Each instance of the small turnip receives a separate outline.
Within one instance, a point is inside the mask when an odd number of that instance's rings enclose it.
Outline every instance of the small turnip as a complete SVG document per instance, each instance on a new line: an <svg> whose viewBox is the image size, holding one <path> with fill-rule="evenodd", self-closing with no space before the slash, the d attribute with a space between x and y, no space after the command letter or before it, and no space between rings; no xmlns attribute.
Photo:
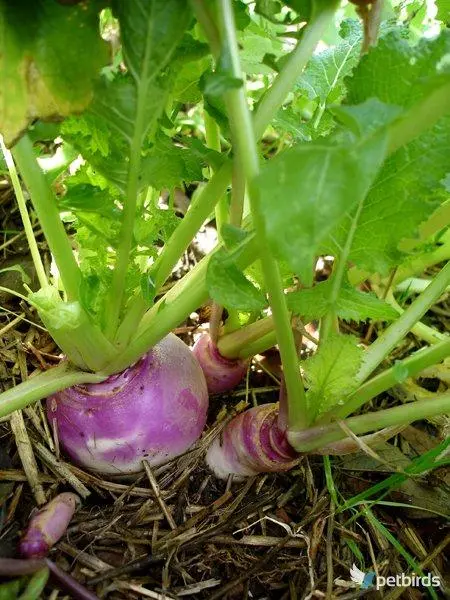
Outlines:
<svg viewBox="0 0 450 600"><path fill-rule="evenodd" d="M237 480L260 473L285 471L290 469L296 464L298 455L288 443L285 432L281 430L278 424L278 403L274 404L266 404L254 407L238 415L226 426L221 435L214 440L207 452L206 461L208 465L218 478L225 479L231 474Z"/></svg>
<svg viewBox="0 0 450 600"><path fill-rule="evenodd" d="M79 497L75 493L66 492L58 495L34 514L32 516L28 527L19 544L19 550L21 555L28 558L41 558L46 556L52 547L64 534L80 501Z"/></svg>
<svg viewBox="0 0 450 600"><path fill-rule="evenodd" d="M159 465L185 452L200 436L205 425L208 405L208 394L205 379L196 358L187 346L173 334L169 334L132 366L100 383L76 386L64 390L47 399L47 414L51 425L57 429L57 436L62 447L74 462L92 471L108 474L125 474L141 471L143 458L152 466Z"/></svg>
<svg viewBox="0 0 450 600"><path fill-rule="evenodd" d="M229 391L238 385L242 380L247 372L248 364L248 360L234 359L229 359L222 356L208 334L203 334L196 342L193 348L193 352L197 359L203 371L206 380L209 393L213 394L222 393Z"/></svg>

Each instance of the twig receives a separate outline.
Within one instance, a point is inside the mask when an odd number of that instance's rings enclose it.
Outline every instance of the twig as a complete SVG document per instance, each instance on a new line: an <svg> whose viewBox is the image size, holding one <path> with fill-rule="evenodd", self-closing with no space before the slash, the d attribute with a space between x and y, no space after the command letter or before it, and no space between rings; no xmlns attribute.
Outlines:
<svg viewBox="0 0 450 600"><path fill-rule="evenodd" d="M327 575L326 600L332 600L333 596L334 575L333 568L333 533L334 529L335 509L334 503L332 499L330 501L330 514L328 524L326 546Z"/></svg>
<svg viewBox="0 0 450 600"><path fill-rule="evenodd" d="M29 484L38 506L45 504L46 498L43 488L39 479L39 472L33 450L23 418L22 411L18 410L11 414L10 422L12 431L14 435L18 452L21 460L21 462Z"/></svg>
<svg viewBox="0 0 450 600"><path fill-rule="evenodd" d="M41 458L54 473L58 475L70 485L71 485L76 492L84 499L88 497L91 493L87 487L77 478L63 461L56 459L52 453L44 446L39 442L35 441L34 444L35 449Z"/></svg>
<svg viewBox="0 0 450 600"><path fill-rule="evenodd" d="M177 526L164 500L161 495L160 491L159 486L153 474L148 461L142 461L144 467L151 486L154 493L157 501L161 508L171 529L174 530L178 527Z"/></svg>
<svg viewBox="0 0 450 600"><path fill-rule="evenodd" d="M149 566L159 563L166 559L161 555L150 555L135 560L123 566L111 569L102 573L99 575L89 580L89 585L95 585L107 579L135 572Z"/></svg>

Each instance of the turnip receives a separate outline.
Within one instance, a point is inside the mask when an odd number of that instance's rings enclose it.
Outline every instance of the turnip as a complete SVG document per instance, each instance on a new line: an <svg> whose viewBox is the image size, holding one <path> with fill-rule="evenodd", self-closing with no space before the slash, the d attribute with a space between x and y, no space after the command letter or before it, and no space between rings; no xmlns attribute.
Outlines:
<svg viewBox="0 0 450 600"><path fill-rule="evenodd" d="M52 546L63 536L72 517L80 501L77 495L73 493L67 492L58 495L33 515L26 531L19 544L19 550L22 556L29 558L41 558L47 555Z"/></svg>
<svg viewBox="0 0 450 600"><path fill-rule="evenodd" d="M292 449L287 440L285 432L280 429L278 422L278 404L273 403L254 407L238 415L226 426L221 436L215 439L208 451L206 461L217 477L225 479L230 475L234 475L238 479L264 472L276 472L290 470L296 463L297 453Z"/></svg>
<svg viewBox="0 0 450 600"><path fill-rule="evenodd" d="M221 355L217 347L212 341L208 334L203 334L196 342L193 348L193 352L197 359L203 371L206 381L209 393L214 394L227 392L232 389L240 383L246 374L248 366L248 360L238 359L228 359Z"/></svg>
<svg viewBox="0 0 450 600"><path fill-rule="evenodd" d="M201 369L189 348L173 334L169 334L132 366L118 374L111 376L102 383L71 387L49 397L47 403L47 414L63 449L77 463L95 472L120 474L138 472L142 467L142 459L147 460L153 467L184 453L199 437L205 425L208 402L206 382Z"/></svg>

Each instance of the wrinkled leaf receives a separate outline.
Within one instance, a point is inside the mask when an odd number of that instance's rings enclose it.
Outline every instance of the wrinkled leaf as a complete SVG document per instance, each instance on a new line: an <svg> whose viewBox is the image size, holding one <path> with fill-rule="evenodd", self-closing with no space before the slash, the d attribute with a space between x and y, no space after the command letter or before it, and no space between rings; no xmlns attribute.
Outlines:
<svg viewBox="0 0 450 600"><path fill-rule="evenodd" d="M363 350L357 346L355 337L348 335L340 335L334 334L329 337L324 345L320 345L318 351L309 359L304 362L305 377L308 387L307 397L311 412L315 418L335 406L342 403L347 396L355 389L357 385L355 377L360 367L363 356Z"/></svg>
<svg viewBox="0 0 450 600"><path fill-rule="evenodd" d="M342 41L334 47L328 48L318 53L313 55L297 84L298 90L312 100L316 100L324 106L341 100L345 94L346 90L344 82L344 78L350 74L358 62L362 37L361 27L356 20L346 20L341 27L340 34Z"/></svg>
<svg viewBox="0 0 450 600"><path fill-rule="evenodd" d="M220 304L228 308L232 308L250 312L257 311L261 311L267 304L264 294L250 281L234 263L232 256L223 250L215 253L210 260L208 266L206 281L209 292L212 298Z"/></svg>
<svg viewBox="0 0 450 600"><path fill-rule="evenodd" d="M399 314L388 303L378 298L375 294L361 291L345 284L340 290L335 306L331 306L330 296L333 279L324 282L318 283L314 287L290 293L287 298L289 308L294 314L302 316L306 322L323 317L332 310L341 318L345 320L363 321L369 319L385 321L397 318Z"/></svg>
<svg viewBox="0 0 450 600"><path fill-rule="evenodd" d="M264 165L257 180L261 196L261 204L268 238L273 250L278 257L286 260L294 272L298 274L305 285L311 285L312 281L314 258L320 246L331 230L366 194L384 157L385 149L385 137L381 134L362 143L336 145L332 143L314 144L300 144L282 153Z"/></svg>

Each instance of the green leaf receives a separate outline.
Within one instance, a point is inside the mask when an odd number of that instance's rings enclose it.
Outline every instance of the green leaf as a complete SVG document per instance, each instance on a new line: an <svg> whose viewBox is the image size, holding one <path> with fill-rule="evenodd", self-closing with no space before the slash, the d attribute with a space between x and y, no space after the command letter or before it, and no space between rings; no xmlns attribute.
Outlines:
<svg viewBox="0 0 450 600"><path fill-rule="evenodd" d="M108 189L102 189L87 183L83 183L72 185L69 178L67 192L59 201L59 207L63 210L69 210L75 213L84 212L94 212L109 218L117 218L120 214Z"/></svg>
<svg viewBox="0 0 450 600"><path fill-rule="evenodd" d="M272 54L274 61L281 56L286 54L286 50L283 46L283 42L276 36L277 30L277 26L270 26L270 23L266 22L267 27L263 27L253 22L242 32L238 32L238 39L240 47L240 55L241 65L244 72L249 75L270 74L273 72L271 66L267 66L263 61L265 55Z"/></svg>
<svg viewBox="0 0 450 600"><path fill-rule="evenodd" d="M320 246L331 230L366 194L385 155L385 137L381 134L361 143L346 143L339 146L332 142L321 144L300 144L282 153L264 165L257 181L261 196L261 206L268 238L274 252L279 258L283 258L300 277L305 285L312 285L314 259Z"/></svg>
<svg viewBox="0 0 450 600"><path fill-rule="evenodd" d="M224 223L221 229L220 234L226 249L230 251L240 244L248 236L248 232L238 227L228 223Z"/></svg>
<svg viewBox="0 0 450 600"><path fill-rule="evenodd" d="M362 103L357 105L338 105L331 108L331 112L355 135L360 138L368 137L379 130L390 125L403 113L403 109L399 106L386 104L375 98L369 98Z"/></svg>
<svg viewBox="0 0 450 600"><path fill-rule="evenodd" d="M337 303L337 312L338 316L345 320L349 320L360 321L370 319L381 321L389 321L398 318L398 312L386 302L378 298L373 292L363 292L349 286L343 286L340 291Z"/></svg>
<svg viewBox="0 0 450 600"><path fill-rule="evenodd" d="M255 7L255 12L265 18L277 24L281 22L280 16L282 5L280 0L256 0ZM279 17L277 20L277 16Z"/></svg>
<svg viewBox="0 0 450 600"><path fill-rule="evenodd" d="M212 298L220 304L228 308L232 308L244 311L255 312L261 311L267 304L264 294L255 286L249 281L233 262L233 255L222 250L213 254L209 262L206 279L207 287Z"/></svg>
<svg viewBox="0 0 450 600"><path fill-rule="evenodd" d="M345 82L348 89L347 104L359 104L372 97L376 97L384 103L407 107L411 106L428 93L434 86L442 83L443 69L445 70L445 58L450 52L450 30L443 31L434 39L423 38L413 46L405 37L404 29L395 29L387 32L379 41L377 46L371 49L361 60L358 66L354 71L352 77L348 77Z"/></svg>
<svg viewBox="0 0 450 600"><path fill-rule="evenodd" d="M103 307L104 296L108 288L104 283L104 278L106 274L108 275L109 283L111 278L109 273L104 273L104 268L98 268L96 274L85 274L81 281L79 292L80 302L84 309L95 318L99 314Z"/></svg>
<svg viewBox="0 0 450 600"><path fill-rule="evenodd" d="M128 181L128 164L139 165L137 157L156 133L155 124L162 115L175 80L180 60L170 61L182 39L190 18L189 4L181 0L151 0L131 3L125 0L116 0L113 7L115 14L119 19L124 59L128 72L118 74L114 79L104 76L96 85L94 100L90 107L88 118L87 137L93 137L91 131L95 132L94 140L99 148L94 149L92 141L87 147L81 139L77 145L88 160L123 191ZM77 138L72 132L71 143L77 144ZM140 180L140 186L145 185L146 180L144 176Z"/></svg>
<svg viewBox="0 0 450 600"><path fill-rule="evenodd" d="M438 9L437 14L435 18L447 24L450 22L450 0L435 0L435 3Z"/></svg>
<svg viewBox="0 0 450 600"><path fill-rule="evenodd" d="M178 139L180 144L190 150L194 159L201 163L201 166L209 166L216 170L220 169L226 160L226 156L218 151L213 150L202 143L199 139L191 137L184 136Z"/></svg>
<svg viewBox="0 0 450 600"><path fill-rule="evenodd" d="M385 275L401 261L403 256L398 247L402 239L416 237L420 223L424 221L446 196L443 182L450 169L448 159L450 151L450 118L444 117L434 127L388 158L380 171L367 197L334 228L322 251L338 254L351 233L353 237L348 259L359 268L371 273ZM413 47L403 38L401 31L390 31L362 60L352 77L347 80L350 101L376 108L374 97L389 105L408 106L426 94L445 77L445 57L450 53L450 32L444 32L435 40L423 40ZM364 115L360 108L342 107L336 110L340 117L349 118L351 114L357 124ZM381 114L378 110L370 111L376 119Z"/></svg>
<svg viewBox="0 0 450 600"><path fill-rule="evenodd" d="M318 351L309 359L304 362L305 377L308 387L307 396L312 415L316 418L336 405L343 404L347 395L356 389L357 385L355 377L360 367L363 356L363 350L356 345L356 338L349 335L335 335L330 336L324 345L319 346Z"/></svg>
<svg viewBox="0 0 450 600"><path fill-rule="evenodd" d="M294 141L310 141L310 128L308 124L302 121L301 116L293 110L291 106L280 108L274 118L272 124L275 128L286 132L290 134Z"/></svg>
<svg viewBox="0 0 450 600"><path fill-rule="evenodd" d="M202 75L208 67L210 61L209 57L204 59L190 62L182 65L178 72L174 83L172 89L174 100L186 104L192 104L200 102L202 98L202 93L200 89L199 84Z"/></svg>
<svg viewBox="0 0 450 600"><path fill-rule="evenodd" d="M250 15L249 17L247 5L241 0L235 0L233 4L235 21L237 30L244 30L251 22Z"/></svg>
<svg viewBox="0 0 450 600"><path fill-rule="evenodd" d="M12 145L31 122L36 119L53 119L84 110L92 99L92 85L101 68L108 63L107 44L100 38L98 13L105 4L102 0L95 0L70 7L62 6L53 0L11 2L2 0L0 4L0 28L2 33L0 45L0 71L2 75L2 85L0 107L0 129L8 145Z"/></svg>
<svg viewBox="0 0 450 600"><path fill-rule="evenodd" d="M297 85L298 91L312 100L316 100L323 106L339 101L344 97L346 90L344 80L358 64L362 34L361 27L357 21L348 19L342 23L340 33L342 39L341 43L313 55L301 77Z"/></svg>
<svg viewBox="0 0 450 600"><path fill-rule="evenodd" d="M326 247L328 251L335 253L345 243L350 229L356 225L352 246L349 258L358 268L385 275L403 259L403 255L399 248L400 241L405 238L413 238L417 233L419 226L445 197L442 181L449 169L448 156L450 152L450 118L444 118L435 127L406 146L387 159L364 202L360 214L353 213L334 231Z"/></svg>
<svg viewBox="0 0 450 600"><path fill-rule="evenodd" d="M49 329L59 330L63 329L67 331L77 329L84 318L81 306L79 302L63 302L61 299L57 290L51 286L49 286L29 295L29 299L33 304L38 307L39 314Z"/></svg>
<svg viewBox="0 0 450 600"><path fill-rule="evenodd" d="M141 185L150 185L156 189L160 190L166 188L171 189L182 184L182 182L189 183L202 180L202 164L198 159L198 154L174 144L171 139L166 136L158 135L152 147L142 161L142 169Z"/></svg>
<svg viewBox="0 0 450 600"><path fill-rule="evenodd" d="M90 108L90 112L101 122L107 126L110 133L110 143L114 142L111 138L114 133L120 139L114 141L117 146L120 142L130 146L136 133L142 146L150 129L162 114L173 80L172 74L164 72L161 76L145 74L145 83L136 85L135 81L130 74L120 75L111 81L104 78L97 84L94 101ZM144 90L140 93L147 99L138 104L139 88Z"/></svg>
<svg viewBox="0 0 450 600"><path fill-rule="evenodd" d="M295 10L298 16L301 21L309 21L312 14L315 3L315 0L282 0L283 4Z"/></svg>
<svg viewBox="0 0 450 600"><path fill-rule="evenodd" d="M369 319L384 321L394 320L399 314L386 302L378 298L375 294L360 291L346 284L340 290L335 307L331 306L330 296L333 279L328 280L317 284L313 287L288 294L287 299L289 308L294 314L302 316L306 322L323 317L333 309L339 317L344 320L363 321Z"/></svg>
<svg viewBox="0 0 450 600"><path fill-rule="evenodd" d="M127 0L113 0L113 8L115 16L119 19L122 44L125 63L137 85L144 85L155 77L169 62L173 53L180 42L191 17L189 4L182 0L149 0L145 2L139 1L131 3Z"/></svg>
<svg viewBox="0 0 450 600"><path fill-rule="evenodd" d="M207 71L202 76L200 83L200 88L205 96L214 97L220 97L225 93L230 90L242 87L243 83L242 79L236 78L225 72L215 72Z"/></svg>

